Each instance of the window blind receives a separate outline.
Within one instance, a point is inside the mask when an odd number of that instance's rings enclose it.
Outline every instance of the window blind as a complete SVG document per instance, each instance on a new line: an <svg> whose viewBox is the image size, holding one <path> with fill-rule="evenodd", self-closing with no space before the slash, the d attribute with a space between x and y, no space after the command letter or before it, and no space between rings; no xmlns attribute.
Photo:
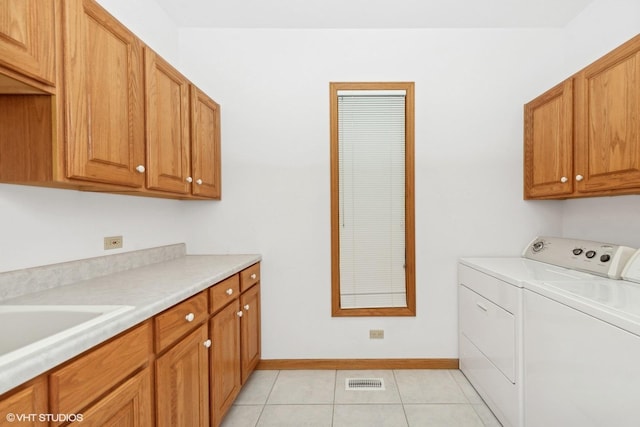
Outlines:
<svg viewBox="0 0 640 427"><path fill-rule="evenodd" d="M340 300L341 308L406 307L405 246L405 91L356 91L338 91L339 187Z"/></svg>

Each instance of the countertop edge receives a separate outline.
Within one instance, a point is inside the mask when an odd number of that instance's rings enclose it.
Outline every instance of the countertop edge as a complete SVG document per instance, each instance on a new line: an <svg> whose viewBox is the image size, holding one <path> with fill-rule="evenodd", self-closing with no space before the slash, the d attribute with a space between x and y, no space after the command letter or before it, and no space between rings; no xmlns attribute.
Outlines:
<svg viewBox="0 0 640 427"><path fill-rule="evenodd" d="M157 298L150 297L148 291L142 299L142 303L131 302L133 309L107 320L90 330L82 331L62 341L53 343L42 350L23 359L10 362L4 366L0 364L0 396L9 391L71 359L135 326L152 318L159 313L258 262L262 261L262 256L255 254L245 255L190 255L164 263L160 266L150 265L70 285L41 292L2 302L4 304L26 305L31 304L41 304L41 299L45 299L48 304L60 304L66 302L64 294L81 287L89 293L94 285L103 286L112 278L120 283L130 278L132 282L139 282L146 270L160 272L171 270L172 266L176 268L189 269L189 273L198 278L192 280L186 279L177 281L175 288L167 291L167 284L157 290ZM143 285L153 293L153 279ZM95 304L105 304L104 295L96 295L100 300ZM208 266L201 271L197 270L197 266L202 263ZM116 287L113 292L119 292ZM217 268L216 261L220 264Z"/></svg>

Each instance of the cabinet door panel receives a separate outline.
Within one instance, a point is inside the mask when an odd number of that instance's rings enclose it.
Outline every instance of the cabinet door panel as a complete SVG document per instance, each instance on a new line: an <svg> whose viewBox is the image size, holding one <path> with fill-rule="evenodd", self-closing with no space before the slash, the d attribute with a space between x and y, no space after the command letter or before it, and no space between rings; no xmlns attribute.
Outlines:
<svg viewBox="0 0 640 427"><path fill-rule="evenodd" d="M239 306L237 299L213 317L210 322L210 329L213 343L211 356L211 400L212 424L216 426L220 424L222 418L233 402L240 389L240 320L238 316Z"/></svg>
<svg viewBox="0 0 640 427"><path fill-rule="evenodd" d="M7 426L16 425L34 427L43 427L48 426L47 422L38 418L22 422L11 422L5 418L7 414L44 414L48 413L47 396L47 385L46 374L22 386L14 392L0 400L0 426Z"/></svg>
<svg viewBox="0 0 640 427"><path fill-rule="evenodd" d="M134 427L153 426L151 381L150 370L146 368L120 386L89 409L83 412L83 418L80 424L84 426L107 427Z"/></svg>
<svg viewBox="0 0 640 427"><path fill-rule="evenodd" d="M143 186L144 175L136 170L136 166L143 165L144 155L144 116L142 76L142 45L136 37L92 0L66 0L64 4L64 53L66 88L66 120L68 144L67 163L67 177L72 178L136 187Z"/></svg>
<svg viewBox="0 0 640 427"><path fill-rule="evenodd" d="M54 0L0 0L0 63L14 70L51 85L55 84L54 13Z"/></svg>
<svg viewBox="0 0 640 427"><path fill-rule="evenodd" d="M241 320L241 357L242 365L241 369L242 375L242 383L244 384L257 365L260 360L261 354L261 342L260 285L256 284L241 296L241 308L244 314Z"/></svg>
<svg viewBox="0 0 640 427"><path fill-rule="evenodd" d="M207 338L207 325L205 324L193 332L156 360L156 382L157 426L161 427L184 426L209 426L209 396L208 349L203 345Z"/></svg>
<svg viewBox="0 0 640 427"><path fill-rule="evenodd" d="M573 135L573 80L569 79L529 103L525 105L525 174L524 181L525 198L552 196L558 196L572 193L573 189L572 169L573 159L572 153Z"/></svg>
<svg viewBox="0 0 640 427"><path fill-rule="evenodd" d="M149 188L185 194L189 192L191 184L186 181L190 173L189 84L185 77L150 49L145 48L146 100L147 163L149 167L147 178L147 184Z"/></svg>
<svg viewBox="0 0 640 427"><path fill-rule="evenodd" d="M640 42L639 38L637 43L625 44L588 67L579 74L578 80L580 84L581 96L577 103L579 110L578 118L580 127L578 140L584 145L576 154L576 173L585 177L578 185L578 191L594 191L640 187L640 108Z"/></svg>
<svg viewBox="0 0 640 427"><path fill-rule="evenodd" d="M220 119L220 106L199 90L192 86L191 90L192 132L192 170L194 182L193 189L194 195L217 199L221 198Z"/></svg>

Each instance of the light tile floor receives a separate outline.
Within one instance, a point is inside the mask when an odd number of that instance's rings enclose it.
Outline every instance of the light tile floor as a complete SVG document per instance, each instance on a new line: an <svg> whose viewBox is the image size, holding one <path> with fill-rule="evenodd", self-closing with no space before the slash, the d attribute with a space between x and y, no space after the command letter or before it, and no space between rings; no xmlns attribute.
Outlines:
<svg viewBox="0 0 640 427"><path fill-rule="evenodd" d="M224 419L222 427L402 427L479 427L486 426L499 427L500 424L462 373L458 370L303 370L263 371L254 372ZM385 391L345 391L345 378L373 378L384 378Z"/></svg>

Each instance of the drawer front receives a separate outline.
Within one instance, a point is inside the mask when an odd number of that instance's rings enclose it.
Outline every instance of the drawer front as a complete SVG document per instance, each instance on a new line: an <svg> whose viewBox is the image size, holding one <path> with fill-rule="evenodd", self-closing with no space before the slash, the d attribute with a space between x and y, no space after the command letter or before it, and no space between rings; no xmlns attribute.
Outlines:
<svg viewBox="0 0 640 427"><path fill-rule="evenodd" d="M474 292L463 286L459 286L459 301L460 333L468 338L511 382L515 384L515 369L516 339L515 335L516 329L515 316Z"/></svg>
<svg viewBox="0 0 640 427"><path fill-rule="evenodd" d="M152 330L150 322L146 322L141 325L97 348L88 352L50 375L50 412L56 414L64 414L79 413L86 405L123 380L139 367L147 363L152 352Z"/></svg>
<svg viewBox="0 0 640 427"><path fill-rule="evenodd" d="M505 309L511 313L519 313L519 297L520 289L506 282L462 264L458 264L458 283L472 290Z"/></svg>
<svg viewBox="0 0 640 427"><path fill-rule="evenodd" d="M460 335L459 349L460 369L464 374L503 426L522 427L523 405L519 397L518 386L507 379L486 357L482 352L463 335Z"/></svg>
<svg viewBox="0 0 640 427"><path fill-rule="evenodd" d="M236 274L213 286L209 289L211 313L215 313L216 312L238 297L240 293L240 277Z"/></svg>
<svg viewBox="0 0 640 427"><path fill-rule="evenodd" d="M155 338L156 351L158 352L163 350L193 329L198 325L207 320L208 316L207 301L207 296L206 292L202 292L170 308L155 317L155 321L156 333Z"/></svg>
<svg viewBox="0 0 640 427"><path fill-rule="evenodd" d="M241 293L248 289L252 286L260 281L260 263L257 263L247 268L240 273L241 279Z"/></svg>

